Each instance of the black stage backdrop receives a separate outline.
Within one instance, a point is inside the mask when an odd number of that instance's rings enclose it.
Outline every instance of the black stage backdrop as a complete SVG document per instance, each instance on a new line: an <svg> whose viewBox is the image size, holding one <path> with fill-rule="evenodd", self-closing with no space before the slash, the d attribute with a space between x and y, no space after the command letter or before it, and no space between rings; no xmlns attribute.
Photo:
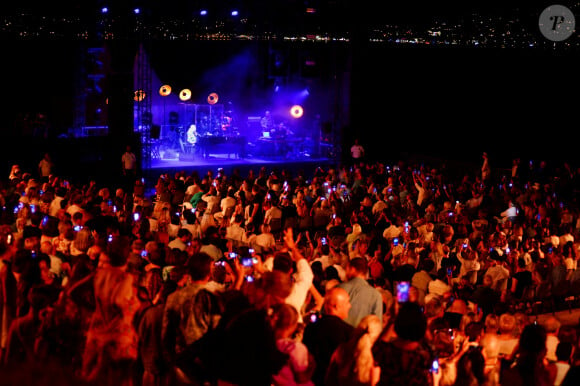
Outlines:
<svg viewBox="0 0 580 386"><path fill-rule="evenodd" d="M481 151L486 151L504 164L516 156L540 159L562 159L578 161L574 140L577 126L578 53L527 48L519 50L445 47L334 44L308 45L289 43L290 74L316 89L310 102L330 122L346 153L354 138L358 136L372 158L397 158L400 154L421 153L444 158L479 160ZM55 139L71 127L75 105L75 76L78 70L77 56L83 43L70 41L34 41L4 42L2 112L0 120L6 175L10 166L6 163L21 160L28 155L31 143L38 143L31 164L36 165L49 141L34 139L21 122L27 114L44 113L50 123L49 140ZM203 84L203 79L222 79L229 84L236 80L235 88L228 91L230 99L248 114L267 109L266 93L270 91L273 81L268 63L272 46L264 42L152 42L150 54L151 65L164 82L195 84L200 97L216 84ZM232 76L232 66L224 65L231 57L245 57L253 63L237 76ZM302 72L301 60L314 55L319 66L309 73ZM115 161L122 150L119 144L102 150L111 152ZM225 74L216 73L215 68L225 69ZM135 44L127 44L128 49L135 49ZM287 47L278 45L283 52Z"/></svg>

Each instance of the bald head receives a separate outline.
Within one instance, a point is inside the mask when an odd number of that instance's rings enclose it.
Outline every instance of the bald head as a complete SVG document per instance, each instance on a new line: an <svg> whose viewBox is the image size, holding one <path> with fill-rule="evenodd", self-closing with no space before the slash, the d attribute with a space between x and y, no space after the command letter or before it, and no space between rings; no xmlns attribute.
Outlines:
<svg viewBox="0 0 580 386"><path fill-rule="evenodd" d="M347 292L343 288L337 287L333 287L326 292L324 303L324 310L326 314L336 316L344 320L348 317L348 314L351 306L349 296Z"/></svg>

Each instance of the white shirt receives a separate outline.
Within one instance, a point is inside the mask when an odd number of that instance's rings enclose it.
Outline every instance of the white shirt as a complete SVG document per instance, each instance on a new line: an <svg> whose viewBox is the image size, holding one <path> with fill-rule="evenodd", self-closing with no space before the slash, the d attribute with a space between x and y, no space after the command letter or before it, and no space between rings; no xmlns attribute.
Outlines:
<svg viewBox="0 0 580 386"><path fill-rule="evenodd" d="M62 197L56 196L52 201L49 208L49 215L53 217L57 217L58 212L61 208L61 203L64 198Z"/></svg>
<svg viewBox="0 0 580 386"><path fill-rule="evenodd" d="M452 287L440 280L434 280L428 283L428 293L439 297L443 297L446 293L450 293L452 291Z"/></svg>
<svg viewBox="0 0 580 386"><path fill-rule="evenodd" d="M136 161L136 157L133 153L127 152L125 152L122 157L122 162L125 170L133 170L135 169Z"/></svg>
<svg viewBox="0 0 580 386"><path fill-rule="evenodd" d="M296 264L297 271L294 275L294 284L290 295L285 300L286 303L292 305L298 310L299 316L299 323L302 323L302 311L306 298L308 292L312 284L314 276L311 267L306 259L302 258Z"/></svg>
<svg viewBox="0 0 580 386"><path fill-rule="evenodd" d="M567 363L556 362L557 372L556 378L554 382L554 386L560 386L566 375L571 366Z"/></svg>
<svg viewBox="0 0 580 386"><path fill-rule="evenodd" d="M383 237L388 240L393 239L391 238L399 237L403 229L402 227L398 227L394 225L391 225L383 231Z"/></svg>
<svg viewBox="0 0 580 386"><path fill-rule="evenodd" d="M263 248L268 248L270 249L275 247L276 245L276 241L274 237L271 233L262 233L258 235L257 235L253 242L257 245Z"/></svg>
<svg viewBox="0 0 580 386"><path fill-rule="evenodd" d="M361 158L364 153L364 148L360 145L353 145L350 150L351 150L351 156L356 159Z"/></svg>
<svg viewBox="0 0 580 386"><path fill-rule="evenodd" d="M219 196L213 195L205 195L200 198L207 203L207 206L206 213L215 213L217 208L219 208L220 203L220 199Z"/></svg>

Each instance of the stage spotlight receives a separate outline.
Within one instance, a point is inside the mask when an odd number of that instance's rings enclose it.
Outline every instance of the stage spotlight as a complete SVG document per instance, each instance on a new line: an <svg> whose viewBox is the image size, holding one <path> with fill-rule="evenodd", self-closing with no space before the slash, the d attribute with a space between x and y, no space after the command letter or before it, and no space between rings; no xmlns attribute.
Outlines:
<svg viewBox="0 0 580 386"><path fill-rule="evenodd" d="M217 93L213 92L214 93L210 93L207 98L207 102L212 105L217 103L219 98Z"/></svg>
<svg viewBox="0 0 580 386"><path fill-rule="evenodd" d="M143 101L145 99L146 95L146 93L142 90L136 90L134 93L134 101L139 102Z"/></svg>
<svg viewBox="0 0 580 386"><path fill-rule="evenodd" d="M200 9L200 16L207 16L208 12L206 9L202 9L201 11Z"/></svg>
<svg viewBox="0 0 580 386"><path fill-rule="evenodd" d="M290 113L293 118L298 118L302 117L304 112L302 107L299 105L295 105L290 109Z"/></svg>
<svg viewBox="0 0 580 386"><path fill-rule="evenodd" d="M101 13L104 14L108 13L109 10L108 7L102 7L101 9Z"/></svg>
<svg viewBox="0 0 580 386"><path fill-rule="evenodd" d="M159 94L162 96L167 96L171 94L172 90L170 86L168 85L162 85L159 90Z"/></svg>
<svg viewBox="0 0 580 386"><path fill-rule="evenodd" d="M237 10L232 10L231 12L231 16L236 17L240 14L239 13Z"/></svg>
<svg viewBox="0 0 580 386"><path fill-rule="evenodd" d="M133 10L134 14L138 15L136 14L140 14L140 9L139 8L136 8Z"/></svg>
<svg viewBox="0 0 580 386"><path fill-rule="evenodd" d="M179 95L180 100L183 101L187 101L191 99L191 91L188 89L182 89Z"/></svg>

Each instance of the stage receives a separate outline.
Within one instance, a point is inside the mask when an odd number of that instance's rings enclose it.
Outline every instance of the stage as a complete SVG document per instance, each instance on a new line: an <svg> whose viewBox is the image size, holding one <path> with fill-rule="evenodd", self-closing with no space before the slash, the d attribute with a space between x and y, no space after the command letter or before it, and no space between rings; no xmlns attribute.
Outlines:
<svg viewBox="0 0 580 386"><path fill-rule="evenodd" d="M218 168L223 168L225 175L230 174L237 169L243 177L251 170L257 171L264 166L270 171L286 169L293 175L303 171L307 176L312 174L317 167L328 168L337 166L339 157L333 153L317 154L310 154L305 152L278 154L265 154L257 150L253 143L248 143L245 147L245 153L213 151L206 153L200 150L185 153L160 151L152 158L150 168L144 172L154 179L161 174L167 173L172 174L182 171L189 173L196 171L201 175L205 174L209 169L215 173Z"/></svg>

